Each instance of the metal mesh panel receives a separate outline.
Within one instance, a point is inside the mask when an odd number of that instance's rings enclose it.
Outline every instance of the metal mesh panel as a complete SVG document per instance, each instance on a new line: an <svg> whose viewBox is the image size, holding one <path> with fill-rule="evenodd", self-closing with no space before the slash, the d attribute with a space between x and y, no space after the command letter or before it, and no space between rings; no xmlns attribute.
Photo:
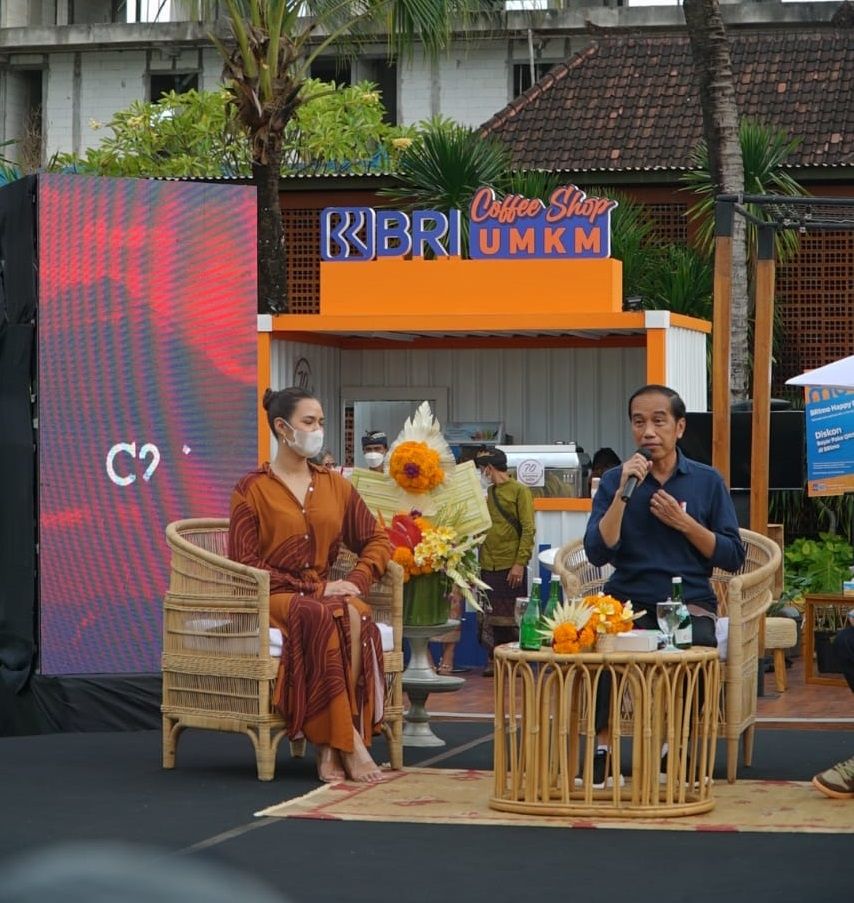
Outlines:
<svg viewBox="0 0 854 903"><path fill-rule="evenodd" d="M786 337L780 350L780 366L776 375L780 385L789 377L849 355L854 344L854 321L850 315L854 303L854 231L809 232L800 236L800 250L793 260L777 269L776 296L781 312Z"/></svg>
<svg viewBox="0 0 854 903"><path fill-rule="evenodd" d="M655 224L653 243L661 245L672 244L687 244L688 234L687 205L658 203L644 205Z"/></svg>
<svg viewBox="0 0 854 903"><path fill-rule="evenodd" d="M320 282L319 258L320 236L320 209L298 208L282 210L286 262L288 309L290 313L301 314L320 313Z"/></svg>
<svg viewBox="0 0 854 903"><path fill-rule="evenodd" d="M343 427L344 441L344 462L345 466L350 467L354 466L355 447L354 446L354 411L353 407L346 407L344 414L344 423Z"/></svg>

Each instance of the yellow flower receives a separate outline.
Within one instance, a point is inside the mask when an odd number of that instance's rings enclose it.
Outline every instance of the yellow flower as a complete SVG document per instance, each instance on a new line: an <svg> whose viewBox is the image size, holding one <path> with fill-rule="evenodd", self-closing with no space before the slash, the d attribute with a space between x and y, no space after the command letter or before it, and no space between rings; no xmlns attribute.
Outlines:
<svg viewBox="0 0 854 903"><path fill-rule="evenodd" d="M583 601L594 610L589 624L598 634L614 634L631 630L633 621L644 612L634 612L630 601L623 603L609 595L586 596Z"/></svg>
<svg viewBox="0 0 854 903"><path fill-rule="evenodd" d="M413 142L412 138L404 137L398 137L393 139L391 143L394 148L400 150L405 150L411 146Z"/></svg>

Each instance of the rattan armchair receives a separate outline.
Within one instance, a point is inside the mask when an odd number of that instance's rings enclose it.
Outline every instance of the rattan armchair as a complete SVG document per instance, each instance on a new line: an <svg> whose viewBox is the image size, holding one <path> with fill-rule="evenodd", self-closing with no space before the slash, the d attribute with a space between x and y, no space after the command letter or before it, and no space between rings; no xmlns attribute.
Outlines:
<svg viewBox="0 0 854 903"><path fill-rule="evenodd" d="M284 720L270 702L279 662L269 654L269 573L227 559L228 519L187 519L168 524L166 538L172 553L170 583L164 602L164 640L162 667L163 768L174 768L179 735L185 727L246 733L254 744L259 781L274 778L277 747L287 732ZM394 641L393 651L384 653L386 688L383 730L387 738L392 769L401 769L403 713L402 682L403 663L402 642L402 569L391 561L383 578L372 587L365 600L372 606L375 621L391 624ZM343 549L334 568L335 576L349 572L353 553ZM302 755L306 743L292 744L292 753Z"/></svg>
<svg viewBox="0 0 854 903"><path fill-rule="evenodd" d="M750 767L752 760L757 702L758 678L759 634L764 615L771 602L775 576L781 560L781 550L775 541L743 528L740 532L746 551L745 562L739 574L731 574L717 569L713 572L712 583L719 600L719 615L729 617L728 649L727 658L722 667L722 689L720 734L727 743L727 777L730 784L736 780L738 761L738 740L742 740L744 765ZM565 594L570 597L600 592L613 569L610 565L596 567L587 560L581 539L562 545L555 557L555 570L560 577Z"/></svg>

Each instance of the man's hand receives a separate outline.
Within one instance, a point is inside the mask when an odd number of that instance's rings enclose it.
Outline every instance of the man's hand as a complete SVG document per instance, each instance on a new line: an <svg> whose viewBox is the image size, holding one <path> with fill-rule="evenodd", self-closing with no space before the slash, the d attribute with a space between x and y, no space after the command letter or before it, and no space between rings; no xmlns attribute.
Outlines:
<svg viewBox="0 0 854 903"><path fill-rule="evenodd" d="M688 528L691 520L678 501L664 490L659 488L653 495L650 502L650 511L657 519L674 529L684 533Z"/></svg>
<svg viewBox="0 0 854 903"><path fill-rule="evenodd" d="M518 589L521 585L524 574L524 567L519 564L514 564L509 570L506 580L507 583L511 588Z"/></svg>
<svg viewBox="0 0 854 903"><path fill-rule="evenodd" d="M650 503L650 511L659 520L666 525L682 533L686 540L692 544L705 558L711 559L714 553L717 541L716 535L697 521L683 509L678 501L661 488L653 494Z"/></svg>
<svg viewBox="0 0 854 903"><path fill-rule="evenodd" d="M348 580L336 580L327 582L324 592L325 596L358 596L360 592L359 588L352 582Z"/></svg>
<svg viewBox="0 0 854 903"><path fill-rule="evenodd" d="M652 461L637 452L628 459L622 465L620 484L615 498L620 498L629 479L633 476L637 479L638 484L641 483L652 468Z"/></svg>

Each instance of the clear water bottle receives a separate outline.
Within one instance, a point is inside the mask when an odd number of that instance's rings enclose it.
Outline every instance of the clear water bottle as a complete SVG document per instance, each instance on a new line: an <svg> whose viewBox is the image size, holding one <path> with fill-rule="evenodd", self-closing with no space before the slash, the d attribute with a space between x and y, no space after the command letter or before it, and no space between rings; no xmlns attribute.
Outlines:
<svg viewBox="0 0 854 903"><path fill-rule="evenodd" d="M672 578L672 587L671 596L674 601L680 604L678 611L679 617L678 625L674 634L674 645L680 649L689 649L693 644L693 634L691 617L683 596L682 578L678 576Z"/></svg>

